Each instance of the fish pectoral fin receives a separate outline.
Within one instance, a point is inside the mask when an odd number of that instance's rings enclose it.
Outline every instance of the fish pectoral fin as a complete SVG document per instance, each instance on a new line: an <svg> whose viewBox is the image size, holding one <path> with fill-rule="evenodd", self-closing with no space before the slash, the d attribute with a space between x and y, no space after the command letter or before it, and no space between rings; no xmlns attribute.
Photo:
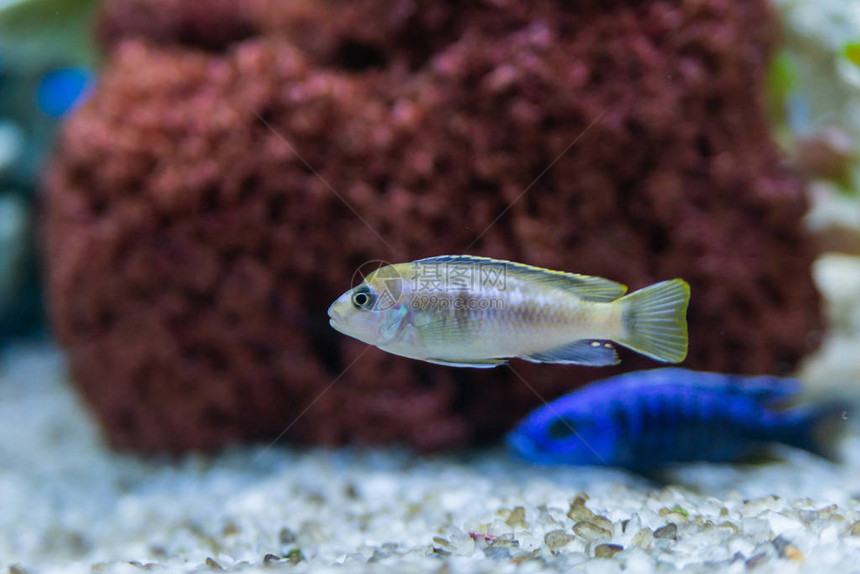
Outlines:
<svg viewBox="0 0 860 574"><path fill-rule="evenodd" d="M578 340L550 350L519 357L527 361L538 363L573 364L591 366L605 366L617 364L619 360L614 347L609 342L593 340Z"/></svg>
<svg viewBox="0 0 860 574"><path fill-rule="evenodd" d="M493 368L507 363L507 359L491 359L471 361L457 361L428 358L424 361L435 364L453 367L480 368Z"/></svg>

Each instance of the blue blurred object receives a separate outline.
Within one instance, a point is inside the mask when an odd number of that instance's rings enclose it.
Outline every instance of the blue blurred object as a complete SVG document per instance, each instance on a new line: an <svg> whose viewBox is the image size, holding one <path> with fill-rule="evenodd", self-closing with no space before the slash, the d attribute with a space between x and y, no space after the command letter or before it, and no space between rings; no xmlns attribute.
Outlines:
<svg viewBox="0 0 860 574"><path fill-rule="evenodd" d="M85 100L93 84L94 75L90 70L83 68L65 68L51 71L43 76L37 88L37 101L39 109L48 115L55 118L61 117Z"/></svg>
<svg viewBox="0 0 860 574"><path fill-rule="evenodd" d="M803 405L780 409L788 401L797 397L801 388L800 381L767 376L746 377L669 368L628 373L594 383L535 410L508 435L508 446L521 457L534 463L618 466L647 474L669 463L694 461L731 462L761 451L768 443L779 442L802 448L826 458L834 458L836 442L845 427L846 407L840 404Z"/></svg>

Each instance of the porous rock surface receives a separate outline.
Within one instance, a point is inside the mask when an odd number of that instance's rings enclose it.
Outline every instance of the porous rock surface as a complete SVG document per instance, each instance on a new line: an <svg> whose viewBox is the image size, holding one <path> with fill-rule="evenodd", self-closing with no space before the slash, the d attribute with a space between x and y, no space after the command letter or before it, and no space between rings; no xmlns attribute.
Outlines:
<svg viewBox="0 0 860 574"><path fill-rule="evenodd" d="M452 448L496 438L528 410L577 386L620 370L513 364L513 369L481 371L437 367L383 353L331 330L325 310L367 260L405 261L437 254L468 252L612 278L635 289L673 276L691 283L689 368L748 373L785 373L814 343L820 324L818 299L809 274L811 255L799 223L805 207L799 182L787 170L772 141L759 101L767 62L775 40L775 24L764 0L562 2L558 0L491 2L316 1L243 3L220 0L201 13L194 2L107 1L100 29L109 55L94 97L67 122L45 184L48 303L75 380L114 446L156 452L218 447L235 440L272 439L285 429L287 440L331 444L404 442L420 449ZM623 371L655 363L623 352Z"/></svg>

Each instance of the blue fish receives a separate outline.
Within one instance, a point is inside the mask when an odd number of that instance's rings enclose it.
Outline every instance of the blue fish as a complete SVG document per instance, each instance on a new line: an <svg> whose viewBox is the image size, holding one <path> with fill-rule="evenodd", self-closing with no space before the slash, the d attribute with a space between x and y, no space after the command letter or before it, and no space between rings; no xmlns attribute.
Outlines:
<svg viewBox="0 0 860 574"><path fill-rule="evenodd" d="M555 464L618 466L645 473L670 463L695 461L730 462L761 452L768 443L779 442L804 449L831 460L835 459L837 439L844 429L848 411L844 405L834 403L785 407L801 390L800 381L767 376L749 377L668 368L627 373L592 384L533 411L507 436L508 446L519 456L534 463Z"/></svg>

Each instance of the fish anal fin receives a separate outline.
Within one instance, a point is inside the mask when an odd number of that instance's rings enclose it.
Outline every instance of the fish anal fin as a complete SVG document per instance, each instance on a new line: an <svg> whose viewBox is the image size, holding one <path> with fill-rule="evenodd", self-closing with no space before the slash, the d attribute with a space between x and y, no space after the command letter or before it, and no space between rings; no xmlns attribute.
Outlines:
<svg viewBox="0 0 860 574"><path fill-rule="evenodd" d="M491 359L470 361L466 360L463 361L447 360L432 358L428 358L423 360L425 361L434 364L452 367L471 368L483 368L481 369L493 368L507 363L507 359Z"/></svg>
<svg viewBox="0 0 860 574"><path fill-rule="evenodd" d="M591 366L607 366L617 364L619 360L614 347L606 341L588 340L578 340L571 343L549 350L531 354L519 357L524 360L537 363L572 364Z"/></svg>

